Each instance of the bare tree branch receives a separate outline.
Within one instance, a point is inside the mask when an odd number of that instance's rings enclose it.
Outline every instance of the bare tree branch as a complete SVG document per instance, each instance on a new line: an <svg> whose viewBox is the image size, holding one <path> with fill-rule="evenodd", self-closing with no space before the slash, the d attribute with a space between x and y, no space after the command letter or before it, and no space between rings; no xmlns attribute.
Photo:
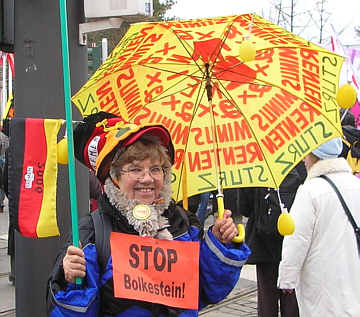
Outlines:
<svg viewBox="0 0 360 317"><path fill-rule="evenodd" d="M356 36L360 38L360 25L355 27L355 32Z"/></svg>

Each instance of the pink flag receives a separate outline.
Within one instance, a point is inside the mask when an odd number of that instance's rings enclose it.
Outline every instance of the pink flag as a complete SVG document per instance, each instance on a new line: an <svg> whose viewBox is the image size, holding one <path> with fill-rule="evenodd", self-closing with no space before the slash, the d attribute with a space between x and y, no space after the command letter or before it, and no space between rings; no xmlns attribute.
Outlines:
<svg viewBox="0 0 360 317"><path fill-rule="evenodd" d="M342 71L340 78L339 87L349 81L353 85L357 92L358 96L360 91L360 76L359 78L360 70L360 50L353 48L344 47L341 43L336 34L334 27L332 25L333 33L330 40L330 50L336 53L345 57L346 59L343 66ZM355 119L355 124L358 129L360 128L360 108L359 99L350 110L354 115Z"/></svg>

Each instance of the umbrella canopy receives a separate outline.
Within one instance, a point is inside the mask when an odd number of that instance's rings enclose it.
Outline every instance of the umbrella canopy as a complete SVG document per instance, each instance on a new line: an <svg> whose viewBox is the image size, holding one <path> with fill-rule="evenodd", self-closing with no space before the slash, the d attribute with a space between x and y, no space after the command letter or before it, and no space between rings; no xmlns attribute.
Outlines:
<svg viewBox="0 0 360 317"><path fill-rule="evenodd" d="M170 22L133 24L106 61L72 99L84 116L101 110L114 113L131 122L161 124L169 130L176 150L173 177L174 200L178 201L183 199L182 180L187 178L187 192L189 196L218 189L220 180L222 188L245 187L278 187L289 171L307 154L322 143L342 133L336 96L339 76L343 58L287 31L257 15L247 14L234 16ZM253 47L256 51L255 58L250 57Z"/></svg>

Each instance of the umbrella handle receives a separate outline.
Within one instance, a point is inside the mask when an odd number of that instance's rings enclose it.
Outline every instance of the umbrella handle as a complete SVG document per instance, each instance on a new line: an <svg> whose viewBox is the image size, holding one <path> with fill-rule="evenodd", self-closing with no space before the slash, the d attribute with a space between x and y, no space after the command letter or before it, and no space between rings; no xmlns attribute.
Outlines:
<svg viewBox="0 0 360 317"><path fill-rule="evenodd" d="M237 227L238 231L238 235L234 237L232 241L236 243L240 243L244 242L245 236L245 229L243 224L238 224ZM215 197L217 197L218 213L218 218L221 219L223 218L224 214L224 202L223 195L221 194L219 194Z"/></svg>

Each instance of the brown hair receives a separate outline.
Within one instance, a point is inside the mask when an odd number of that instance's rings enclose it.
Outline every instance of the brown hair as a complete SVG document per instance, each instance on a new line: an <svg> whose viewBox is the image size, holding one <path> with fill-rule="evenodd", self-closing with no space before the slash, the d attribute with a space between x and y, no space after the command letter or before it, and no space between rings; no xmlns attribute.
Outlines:
<svg viewBox="0 0 360 317"><path fill-rule="evenodd" d="M160 161L160 165L164 168L166 174L168 173L171 167L171 162L168 154L167 149L158 142L157 138L152 136L151 137L143 136L139 140L125 148L125 151L121 149L116 153L112 162L112 170L116 170L116 177L120 177L120 169L125 165L133 162L134 161L142 161L146 159L150 159L152 161L157 159Z"/></svg>

